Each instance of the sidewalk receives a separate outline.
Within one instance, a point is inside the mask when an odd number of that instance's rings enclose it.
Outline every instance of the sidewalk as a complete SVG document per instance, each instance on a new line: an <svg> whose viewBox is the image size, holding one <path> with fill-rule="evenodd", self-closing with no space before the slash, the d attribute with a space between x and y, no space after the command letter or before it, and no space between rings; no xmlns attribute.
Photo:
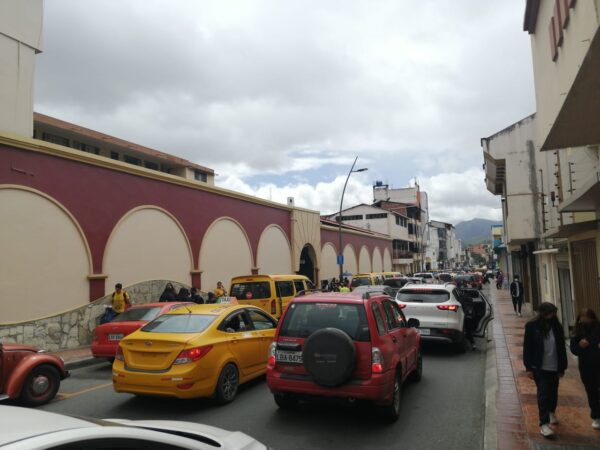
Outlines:
<svg viewBox="0 0 600 450"><path fill-rule="evenodd" d="M80 347L80 348L65 350L54 352L51 353L60 357L65 361L65 365L68 370L71 370L102 362L102 359L97 359L93 357L91 352L90 347Z"/></svg>
<svg viewBox="0 0 600 450"><path fill-rule="evenodd" d="M600 448L600 431L592 430L586 394L579 377L576 358L568 351L569 361L569 368L560 382L558 407L556 413L561 423L555 427L556 435L555 439L545 439L539 433L539 424L535 384L526 377L522 361L522 348L525 323L531 318L533 313L524 307L523 317L515 317L510 296L507 290L498 291L493 286L490 291L494 306L495 319L493 323L493 335L495 343L497 377L496 408L496 428L498 440L498 449L503 450L584 450Z"/></svg>

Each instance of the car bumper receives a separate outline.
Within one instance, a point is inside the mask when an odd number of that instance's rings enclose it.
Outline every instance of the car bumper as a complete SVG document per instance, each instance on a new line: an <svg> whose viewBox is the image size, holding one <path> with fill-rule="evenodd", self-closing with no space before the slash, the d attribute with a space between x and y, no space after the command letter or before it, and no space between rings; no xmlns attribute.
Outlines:
<svg viewBox="0 0 600 450"><path fill-rule="evenodd" d="M98 343L92 344L91 349L92 355L97 358L114 358L119 342L113 343Z"/></svg>
<svg viewBox="0 0 600 450"><path fill-rule="evenodd" d="M272 393L287 393L305 396L318 397L349 398L360 400L368 400L384 404L390 402L392 398L391 394L394 380L394 371L389 371L382 374L374 374L370 380L353 380L339 387L334 388L324 387L317 384L309 379L295 379L286 374L276 370L268 369L266 378L267 384Z"/></svg>
<svg viewBox="0 0 600 450"><path fill-rule="evenodd" d="M436 342L457 343L461 342L463 338L463 333L457 329L437 328L429 328L431 334L427 335L421 335L421 340L425 342Z"/></svg>

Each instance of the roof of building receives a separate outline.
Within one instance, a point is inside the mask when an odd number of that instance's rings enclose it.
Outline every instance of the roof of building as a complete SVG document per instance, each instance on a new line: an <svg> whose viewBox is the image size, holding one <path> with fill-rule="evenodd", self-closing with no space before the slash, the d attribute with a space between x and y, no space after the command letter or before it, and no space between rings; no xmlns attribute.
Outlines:
<svg viewBox="0 0 600 450"><path fill-rule="evenodd" d="M137 144L71 123L39 113L34 112L34 121L55 128L69 131L76 134L101 142L107 143L118 147L125 148L159 159L165 160L175 164L203 171L209 173L214 174L214 170L191 162L185 159L154 149Z"/></svg>
<svg viewBox="0 0 600 450"><path fill-rule="evenodd" d="M380 237L389 238L390 236L386 234L375 232L367 229L349 225L345 223L342 223L341 228L360 233L370 235L374 237ZM339 228L340 225L339 222L327 218L322 216L320 219L321 225L325 225Z"/></svg>
<svg viewBox="0 0 600 450"><path fill-rule="evenodd" d="M362 203L357 205L343 209L341 213L347 212L359 207L366 207L387 212L390 212L396 215L401 216L407 218L406 214L403 214L395 210L391 210L377 206L374 203L373 205ZM339 212L334 212L336 213L320 216L323 218L334 218L339 215Z"/></svg>

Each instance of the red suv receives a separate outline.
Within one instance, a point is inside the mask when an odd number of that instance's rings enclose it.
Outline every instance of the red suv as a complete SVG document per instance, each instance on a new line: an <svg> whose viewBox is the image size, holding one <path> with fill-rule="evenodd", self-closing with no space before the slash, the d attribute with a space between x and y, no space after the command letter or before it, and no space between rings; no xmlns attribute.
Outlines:
<svg viewBox="0 0 600 450"><path fill-rule="evenodd" d="M374 402L384 417L392 422L399 417L401 385L408 379L420 381L422 371L422 361L420 347L419 320L413 319L407 320L402 311L391 298L380 293L366 293L362 296L350 293L318 293L294 298L281 317L269 354L267 372L267 383L279 408L291 408L301 399L308 399L312 396L333 397L355 400L368 400Z"/></svg>

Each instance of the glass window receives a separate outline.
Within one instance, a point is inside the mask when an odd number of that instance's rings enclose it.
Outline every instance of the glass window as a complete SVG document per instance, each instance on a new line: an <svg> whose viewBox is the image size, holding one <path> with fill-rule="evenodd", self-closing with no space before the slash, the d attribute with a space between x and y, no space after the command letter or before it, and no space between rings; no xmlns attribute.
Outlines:
<svg viewBox="0 0 600 450"><path fill-rule="evenodd" d="M273 319L269 317L264 313L253 309L249 309L248 314L256 330L259 330L276 328L277 324Z"/></svg>
<svg viewBox="0 0 600 450"><path fill-rule="evenodd" d="M271 297L271 292L270 283L267 281L262 281L258 282L252 282L236 283L232 285L230 294L240 300L263 299L267 299Z"/></svg>
<svg viewBox="0 0 600 450"><path fill-rule="evenodd" d="M128 155L124 155L124 161L130 164L137 165L141 165L141 160L138 158Z"/></svg>
<svg viewBox="0 0 600 450"><path fill-rule="evenodd" d="M398 328L398 324L396 322L395 315L393 309L393 307L389 301L383 301L382 304L385 316L387 327L390 331L395 329Z"/></svg>
<svg viewBox="0 0 600 450"><path fill-rule="evenodd" d="M294 290L294 283L291 281L278 281L275 283L276 287L277 296L280 297L292 297L295 295Z"/></svg>
<svg viewBox="0 0 600 450"><path fill-rule="evenodd" d="M304 284L302 280L294 280L294 284L296 292L297 293L301 291L305 290Z"/></svg>
<svg viewBox="0 0 600 450"><path fill-rule="evenodd" d="M208 173L199 170L195 170L194 173L194 178L195 180L203 182L207 182L208 175L206 174Z"/></svg>
<svg viewBox="0 0 600 450"><path fill-rule="evenodd" d="M134 307L125 311L117 316L112 322L139 321L149 321L155 318L158 314L162 308L160 307Z"/></svg>
<svg viewBox="0 0 600 450"><path fill-rule="evenodd" d="M165 314L157 318L143 327L141 331L159 333L199 333L203 331L214 321L217 316L211 315L189 314Z"/></svg>
<svg viewBox="0 0 600 450"><path fill-rule="evenodd" d="M385 334L385 329L382 316L378 306L375 302L371 304L371 306L372 312L375 319L376 324L379 336Z"/></svg>
<svg viewBox="0 0 600 450"><path fill-rule="evenodd" d="M158 170L159 169L159 165L157 163L149 161L144 161L144 164L146 168L154 170Z"/></svg>
<svg viewBox="0 0 600 450"><path fill-rule="evenodd" d="M353 340L366 342L370 341L369 327L364 306L360 304L326 303L292 303L289 308L283 320L279 333L280 336L297 337L306 338L316 331L325 328L337 328L347 333Z"/></svg>
<svg viewBox="0 0 600 450"><path fill-rule="evenodd" d="M119 160L119 153L114 151L111 151L110 155L111 159L115 160Z"/></svg>
<svg viewBox="0 0 600 450"><path fill-rule="evenodd" d="M245 316L244 312L242 311L226 319L223 324L222 327L223 330L230 333L234 333L246 331L252 329L248 322L248 320Z"/></svg>
<svg viewBox="0 0 600 450"><path fill-rule="evenodd" d="M400 308L397 303L393 302L394 303L391 303L395 317L397 322L401 328L407 327L407 320L404 314Z"/></svg>
<svg viewBox="0 0 600 450"><path fill-rule="evenodd" d="M444 290L416 289L403 289L397 293L396 301L397 300L403 303L442 303L446 302L451 298L448 292Z"/></svg>

